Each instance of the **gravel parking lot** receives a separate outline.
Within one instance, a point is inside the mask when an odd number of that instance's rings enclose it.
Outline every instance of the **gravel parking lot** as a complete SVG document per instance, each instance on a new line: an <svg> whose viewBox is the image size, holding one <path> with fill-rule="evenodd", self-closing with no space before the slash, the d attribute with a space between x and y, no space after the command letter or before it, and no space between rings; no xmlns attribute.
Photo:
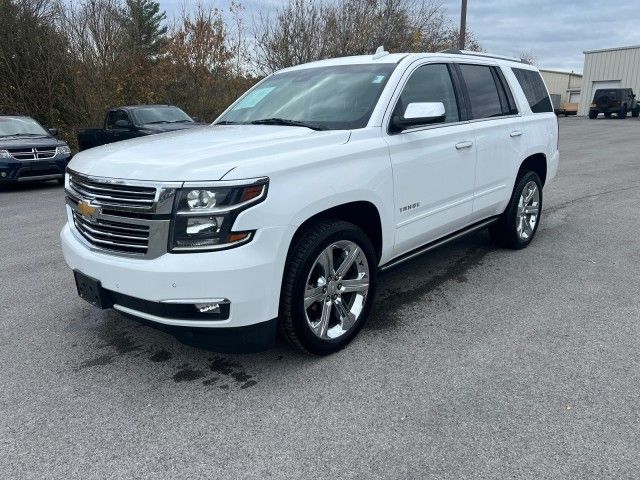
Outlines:
<svg viewBox="0 0 640 480"><path fill-rule="evenodd" d="M375 316L349 349L327 358L307 358L284 346L254 355L222 355L180 344L174 337L111 311L97 311L77 297L71 272L65 267L57 237L64 220L63 189L55 183L11 188L0 191L0 470L0 478L208 477L217 478L632 478L640 472L640 278L639 274L640 121L561 118L561 164L557 179L545 191L543 220L537 237L528 249L516 252L495 249L484 232L467 237L382 276Z"/></svg>

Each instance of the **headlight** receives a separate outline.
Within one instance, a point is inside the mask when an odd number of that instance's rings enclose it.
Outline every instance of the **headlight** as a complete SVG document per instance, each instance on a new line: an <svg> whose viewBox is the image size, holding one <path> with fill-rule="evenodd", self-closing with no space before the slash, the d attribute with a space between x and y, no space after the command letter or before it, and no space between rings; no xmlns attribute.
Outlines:
<svg viewBox="0 0 640 480"><path fill-rule="evenodd" d="M0 150L0 158L12 158L12 156L8 150Z"/></svg>
<svg viewBox="0 0 640 480"><path fill-rule="evenodd" d="M248 242L251 238L253 231L232 232L233 224L239 213L257 203L261 202L266 196L268 184L268 178L262 178L236 182L229 182L221 181L208 184L185 184L185 188L178 190L176 197L169 248L173 252L202 251L216 250L235 247Z"/></svg>
<svg viewBox="0 0 640 480"><path fill-rule="evenodd" d="M66 146L60 146L56 147L56 155L67 155L71 154L71 150L68 146L64 145Z"/></svg>

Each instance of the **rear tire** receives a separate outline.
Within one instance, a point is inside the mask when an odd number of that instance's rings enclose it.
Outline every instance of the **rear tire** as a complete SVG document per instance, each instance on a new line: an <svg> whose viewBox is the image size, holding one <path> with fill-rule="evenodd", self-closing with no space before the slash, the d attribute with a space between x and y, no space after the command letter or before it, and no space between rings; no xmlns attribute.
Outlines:
<svg viewBox="0 0 640 480"><path fill-rule="evenodd" d="M637 118L640 114L640 109L636 107L632 111L632 116L633 118Z"/></svg>
<svg viewBox="0 0 640 480"><path fill-rule="evenodd" d="M598 112L596 111L589 111L589 118L592 119L596 119L598 115Z"/></svg>
<svg viewBox="0 0 640 480"><path fill-rule="evenodd" d="M627 108L625 107L623 107L618 113L617 115L619 119L625 119L627 115Z"/></svg>
<svg viewBox="0 0 640 480"><path fill-rule="evenodd" d="M499 220L489 226L490 238L498 245L506 248L517 249L525 248L531 242L537 231L540 221L542 209L542 186L539 176L534 171L526 171L519 174L509 203Z"/></svg>
<svg viewBox="0 0 640 480"><path fill-rule="evenodd" d="M317 355L328 355L345 347L358 333L369 317L375 293L378 260L372 242L363 230L353 224L338 220L323 220L306 228L294 241L285 266L280 303L279 326L286 340L305 353Z"/></svg>

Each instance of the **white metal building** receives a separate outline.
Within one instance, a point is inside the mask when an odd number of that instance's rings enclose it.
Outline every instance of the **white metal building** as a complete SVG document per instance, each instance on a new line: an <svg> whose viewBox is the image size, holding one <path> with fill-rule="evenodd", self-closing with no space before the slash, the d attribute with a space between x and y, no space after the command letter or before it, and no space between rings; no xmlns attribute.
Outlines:
<svg viewBox="0 0 640 480"><path fill-rule="evenodd" d="M595 90L603 88L632 88L635 94L640 98L640 46L634 46L584 51L585 59L583 74L582 94L578 111L578 115L587 115Z"/></svg>
<svg viewBox="0 0 640 480"><path fill-rule="evenodd" d="M560 103L579 103L582 81L582 74L569 71L546 69L541 68L540 72L551 95L560 95Z"/></svg>

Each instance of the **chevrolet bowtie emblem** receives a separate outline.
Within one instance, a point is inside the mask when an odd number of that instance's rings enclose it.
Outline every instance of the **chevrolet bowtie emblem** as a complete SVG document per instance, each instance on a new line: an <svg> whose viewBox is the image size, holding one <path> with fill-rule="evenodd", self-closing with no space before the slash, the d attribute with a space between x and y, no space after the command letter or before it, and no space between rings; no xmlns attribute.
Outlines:
<svg viewBox="0 0 640 480"><path fill-rule="evenodd" d="M86 200L80 200L77 205L78 212L84 217L92 217L99 213L99 208L93 206Z"/></svg>

